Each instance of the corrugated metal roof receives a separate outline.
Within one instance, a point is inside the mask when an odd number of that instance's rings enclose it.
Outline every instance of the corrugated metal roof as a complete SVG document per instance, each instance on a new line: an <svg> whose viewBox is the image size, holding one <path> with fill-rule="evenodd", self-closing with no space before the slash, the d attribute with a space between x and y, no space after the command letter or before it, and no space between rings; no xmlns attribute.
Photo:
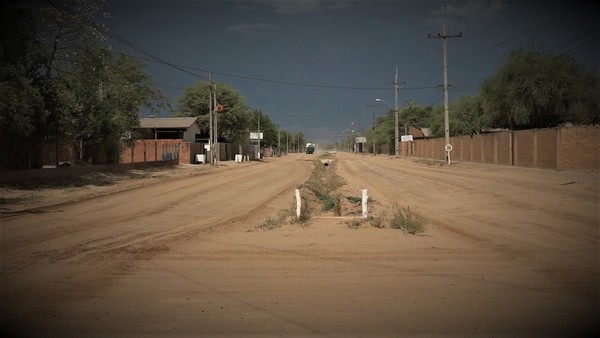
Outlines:
<svg viewBox="0 0 600 338"><path fill-rule="evenodd" d="M195 117L170 117L168 118L140 118L140 128L144 129L163 128L188 128L196 122L197 118Z"/></svg>

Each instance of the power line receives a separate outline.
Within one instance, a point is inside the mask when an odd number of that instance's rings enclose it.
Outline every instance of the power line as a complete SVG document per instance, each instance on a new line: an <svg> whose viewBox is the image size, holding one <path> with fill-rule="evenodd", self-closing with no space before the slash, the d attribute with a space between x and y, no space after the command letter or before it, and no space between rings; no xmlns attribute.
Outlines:
<svg viewBox="0 0 600 338"><path fill-rule="evenodd" d="M388 90L390 87L368 87L352 86L330 85L310 83L306 83L287 81L281 81L235 74L225 72L213 71L195 67L182 65L177 65L178 67L192 70L194 71L209 72L223 76L255 81L279 84L298 86L334 89L368 90ZM418 87L403 87L403 89L410 90L420 90L437 88L434 86L420 86ZM161 63L151 59L142 58L128 54L113 52L115 54L121 54L144 61L150 62Z"/></svg>
<svg viewBox="0 0 600 338"><path fill-rule="evenodd" d="M122 43L147 56L151 58L157 62L170 66L181 71L198 78L205 79L203 76L190 72L144 50L137 46L133 43L123 38L104 29L92 20L82 15L76 11L61 3L57 1L53 0L47 0L50 4L59 11L65 12L73 16L82 20L89 25L95 29L113 38Z"/></svg>
<svg viewBox="0 0 600 338"><path fill-rule="evenodd" d="M493 49L509 42L530 32L551 22L570 13L584 4L584 2L581 2L577 5L572 7L566 11L559 14L543 21L540 23L507 39L493 45L473 54L466 57L450 63L450 65L454 65L458 63L463 62L472 58L480 55Z"/></svg>
<svg viewBox="0 0 600 338"><path fill-rule="evenodd" d="M319 88L332 89L361 90L386 90L390 88L386 87L347 86L337 85L333 85L313 83L307 83L288 81L281 81L242 75L199 68L174 64L162 58L144 50L135 44L117 34L109 32L101 27L92 20L71 9L67 6L55 0L46 0L55 8L60 11L66 12L73 16L81 19L91 26L99 31L150 58L150 59L137 58L143 60L163 64L203 80L207 80L206 77L190 71L188 69L201 72L217 74L223 76L262 82L287 85ZM405 87L404 90L416 90L431 89L436 87ZM128 55L128 56L136 58L134 56Z"/></svg>

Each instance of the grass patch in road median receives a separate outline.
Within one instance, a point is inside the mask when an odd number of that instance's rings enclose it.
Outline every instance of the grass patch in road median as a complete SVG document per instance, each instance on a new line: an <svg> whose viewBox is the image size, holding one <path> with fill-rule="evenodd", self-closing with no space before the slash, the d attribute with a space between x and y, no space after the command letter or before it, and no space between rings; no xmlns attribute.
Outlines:
<svg viewBox="0 0 600 338"><path fill-rule="evenodd" d="M340 206L340 196L333 194L336 190L346 184L345 180L336 173L336 163L332 162L326 166L322 163L320 159L313 161L314 165L310 178L301 186L310 190L318 199L321 202L323 211L328 211L333 210L337 215L341 214Z"/></svg>

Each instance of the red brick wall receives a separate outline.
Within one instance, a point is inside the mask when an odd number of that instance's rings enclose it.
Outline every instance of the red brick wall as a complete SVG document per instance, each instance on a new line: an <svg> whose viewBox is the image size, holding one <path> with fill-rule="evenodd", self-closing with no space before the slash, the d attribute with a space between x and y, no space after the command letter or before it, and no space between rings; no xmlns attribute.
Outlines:
<svg viewBox="0 0 600 338"><path fill-rule="evenodd" d="M452 144L453 148L453 149L451 153L451 159L454 160L458 160L462 161L461 157L462 147L461 141L461 137L451 137L450 140L450 144Z"/></svg>
<svg viewBox="0 0 600 338"><path fill-rule="evenodd" d="M475 162L479 162L479 163L483 162L483 155L482 151L483 147L483 139L479 136L481 135L475 135L472 139L472 161Z"/></svg>
<svg viewBox="0 0 600 338"><path fill-rule="evenodd" d="M600 170L600 126L568 126L559 128L525 130L509 132L501 132L468 136L450 137L450 142L453 146L450 160L528 167L534 167L565 170ZM419 157L440 160L445 160L444 138L414 140L414 157Z"/></svg>
<svg viewBox="0 0 600 338"><path fill-rule="evenodd" d="M503 165L511 165L511 132L501 132L495 133L496 149L496 164Z"/></svg>
<svg viewBox="0 0 600 338"><path fill-rule="evenodd" d="M565 127L560 130L559 139L559 169L563 170L584 169L594 169L596 170L600 168L600 126L579 126L577 127Z"/></svg>
<svg viewBox="0 0 600 338"><path fill-rule="evenodd" d="M487 134L477 135L481 137L483 144L482 152L483 157L482 161L485 163L491 164L495 164L495 133L489 133L491 134Z"/></svg>
<svg viewBox="0 0 600 338"><path fill-rule="evenodd" d="M513 131L514 139L514 143L515 161L514 165L519 166L530 167L534 167L534 141L535 139L533 130L525 130L521 131Z"/></svg>
<svg viewBox="0 0 600 338"><path fill-rule="evenodd" d="M534 130L536 141L536 153L534 166L545 168L550 168L557 169L557 134L560 130L556 128L551 129L540 129Z"/></svg>
<svg viewBox="0 0 600 338"><path fill-rule="evenodd" d="M124 149L121 154L120 159L120 163L136 163L162 161L169 161L178 158L180 163L189 163L189 152L188 148L182 140L136 140L133 146Z"/></svg>

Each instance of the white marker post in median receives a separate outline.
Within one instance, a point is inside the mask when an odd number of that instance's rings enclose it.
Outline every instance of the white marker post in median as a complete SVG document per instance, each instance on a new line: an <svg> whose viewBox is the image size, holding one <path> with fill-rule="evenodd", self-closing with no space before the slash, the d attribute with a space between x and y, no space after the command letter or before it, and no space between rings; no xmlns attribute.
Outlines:
<svg viewBox="0 0 600 338"><path fill-rule="evenodd" d="M362 218L365 218L365 220L368 216L367 204L368 200L368 196L367 189L362 189Z"/></svg>
<svg viewBox="0 0 600 338"><path fill-rule="evenodd" d="M296 210L297 218L300 218L301 212L301 203L300 190L298 189L295 190L296 200Z"/></svg>

